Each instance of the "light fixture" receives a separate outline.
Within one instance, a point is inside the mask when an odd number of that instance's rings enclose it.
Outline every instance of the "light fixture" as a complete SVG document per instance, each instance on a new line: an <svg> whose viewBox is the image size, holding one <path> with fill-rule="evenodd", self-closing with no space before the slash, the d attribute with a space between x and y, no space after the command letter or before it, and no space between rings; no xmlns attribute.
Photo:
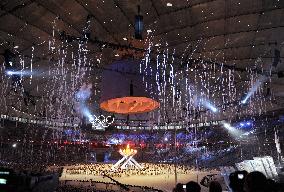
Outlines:
<svg viewBox="0 0 284 192"><path fill-rule="evenodd" d="M127 41L127 38L125 37L122 39L125 41Z"/></svg>
<svg viewBox="0 0 284 192"><path fill-rule="evenodd" d="M145 89L143 80L139 73L139 61L127 60L121 60L113 63L106 68L110 70L104 71L102 75L101 91L100 108L105 111L113 113L122 114L133 114L144 113L152 111L156 109L160 106L159 102L153 99L148 90ZM119 73L116 71L123 71L123 73ZM145 78L144 81L148 81ZM119 82L119 87L117 83L117 82Z"/></svg>
<svg viewBox="0 0 284 192"><path fill-rule="evenodd" d="M152 31L153 30L149 29L148 28L147 33L151 33Z"/></svg>
<svg viewBox="0 0 284 192"><path fill-rule="evenodd" d="M172 7L172 3L167 2L169 3L165 4L168 6L166 7Z"/></svg>
<svg viewBox="0 0 284 192"><path fill-rule="evenodd" d="M119 57L119 54L115 54L115 57Z"/></svg>

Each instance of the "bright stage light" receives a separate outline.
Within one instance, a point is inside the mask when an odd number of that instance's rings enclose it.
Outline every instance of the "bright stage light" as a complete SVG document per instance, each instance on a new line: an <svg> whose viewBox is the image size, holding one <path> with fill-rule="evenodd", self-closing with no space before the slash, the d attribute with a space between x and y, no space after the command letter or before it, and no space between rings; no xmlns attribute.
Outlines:
<svg viewBox="0 0 284 192"><path fill-rule="evenodd" d="M231 130L235 128L233 127L228 123L224 122L223 122L223 125L226 129Z"/></svg>
<svg viewBox="0 0 284 192"><path fill-rule="evenodd" d="M224 121L222 123L224 128L228 130L228 133L232 136L236 138L238 138L242 135L242 131L237 129L237 128L234 127L230 124Z"/></svg>
<svg viewBox="0 0 284 192"><path fill-rule="evenodd" d="M89 118L87 119L91 122L95 120L93 115L92 115L90 111L88 108L86 108L88 107L83 104L81 104L81 110L83 115L87 118Z"/></svg>
<svg viewBox="0 0 284 192"><path fill-rule="evenodd" d="M23 76L27 76L34 75L34 72L33 72L26 70L15 71L7 70L5 73L9 76L16 75Z"/></svg>
<svg viewBox="0 0 284 192"><path fill-rule="evenodd" d="M92 128L97 130L98 129L103 129L107 127L113 123L114 122L114 118L111 116L102 116L104 115L97 116L91 113L91 112L85 104L81 104L81 109L82 113L89 121L92 125Z"/></svg>
<svg viewBox="0 0 284 192"><path fill-rule="evenodd" d="M249 99L257 90L266 79L267 78L263 76L261 77L260 77L250 89L246 96L245 96L243 100L241 100L241 104L246 104Z"/></svg>
<svg viewBox="0 0 284 192"><path fill-rule="evenodd" d="M78 91L75 95L76 99L80 101L84 101L88 99L89 99L91 94L89 90L80 90L82 91Z"/></svg>
<svg viewBox="0 0 284 192"><path fill-rule="evenodd" d="M206 108L215 113L218 112L218 109L212 104L208 101L204 100L206 101L202 101L202 106L203 104Z"/></svg>
<svg viewBox="0 0 284 192"><path fill-rule="evenodd" d="M6 74L9 75L13 75L13 71L6 71Z"/></svg>
<svg viewBox="0 0 284 192"><path fill-rule="evenodd" d="M242 134L241 136L249 136L251 134L255 133L255 130L250 130L252 131L248 131Z"/></svg>
<svg viewBox="0 0 284 192"><path fill-rule="evenodd" d="M94 121L94 117L92 115L88 115L88 118L90 122L93 122Z"/></svg>
<svg viewBox="0 0 284 192"><path fill-rule="evenodd" d="M77 101L83 102L89 99L91 95L92 84L83 84L80 88L75 94L75 97Z"/></svg>
<svg viewBox="0 0 284 192"><path fill-rule="evenodd" d="M168 6L166 7L172 7L173 6L172 3L168 2L166 5Z"/></svg>
<svg viewBox="0 0 284 192"><path fill-rule="evenodd" d="M217 108L213 107L209 107L210 110L215 113L218 111Z"/></svg>
<svg viewBox="0 0 284 192"><path fill-rule="evenodd" d="M253 121L251 120L247 120L245 121L240 122L234 125L236 126L236 127L241 129L246 128L251 128L253 124Z"/></svg>

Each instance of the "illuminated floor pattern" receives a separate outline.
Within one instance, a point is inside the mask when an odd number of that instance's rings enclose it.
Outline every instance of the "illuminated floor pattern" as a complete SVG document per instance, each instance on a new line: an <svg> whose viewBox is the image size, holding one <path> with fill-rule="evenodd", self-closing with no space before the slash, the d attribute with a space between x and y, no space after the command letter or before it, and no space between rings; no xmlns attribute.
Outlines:
<svg viewBox="0 0 284 192"><path fill-rule="evenodd" d="M162 175L136 175L121 177L113 177L113 178L121 183L126 184L145 186L152 187L168 192L172 191L175 185L175 175L164 174ZM219 172L217 171L193 171L187 174L179 174L177 177L177 182L180 183L186 183L189 181L196 181L200 182L201 179L205 176L209 174L219 174ZM98 176L81 174L66 174L65 171L64 171L60 180L88 180L92 179L94 181L100 181L109 182L109 179L103 178L102 176ZM204 187L203 187L202 191L207 191L209 190Z"/></svg>

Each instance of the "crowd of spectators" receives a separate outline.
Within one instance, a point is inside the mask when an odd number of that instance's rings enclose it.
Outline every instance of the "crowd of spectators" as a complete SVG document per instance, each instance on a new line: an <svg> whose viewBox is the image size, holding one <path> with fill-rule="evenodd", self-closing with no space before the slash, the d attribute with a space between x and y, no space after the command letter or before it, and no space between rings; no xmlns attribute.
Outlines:
<svg viewBox="0 0 284 192"><path fill-rule="evenodd" d="M284 190L284 185L280 183L278 183L271 179L266 178L266 177L263 173L256 171L249 173L245 171L237 171L235 172L230 174L229 178L230 184L229 182L229 186L232 192L283 192ZM197 182L191 181L184 185L180 183L179 182L173 190L173 192L201 192L201 187ZM219 182L215 181L211 181L209 185L209 189L205 191L214 192L221 192L224 190Z"/></svg>
<svg viewBox="0 0 284 192"><path fill-rule="evenodd" d="M116 133L110 132L99 134L88 134L87 138L80 138L83 134L79 131L66 129L61 131L50 130L43 127L22 125L11 123L5 123L5 128L1 130L0 145L0 160L14 163L19 168L15 167L15 169L22 168L29 170L38 171L33 169L40 169L54 164L63 166L70 164L92 162L98 161L99 162L106 161L103 157L109 154L108 161L115 161L119 159L120 155L117 150L127 143L133 144L133 147L139 151L134 158L139 162L143 162L160 163L158 162L172 163L176 162L201 168L205 167L210 168L215 168L220 166L231 165L246 159L250 159L256 156L262 156L269 155L277 159L277 152L274 143L274 132L265 131L265 138L259 135L259 141L265 141L268 137L270 143L256 142L250 140L250 142L243 141L240 143L235 141L226 134L226 130L219 128L204 128L199 130L196 134L193 130L185 131L179 130L175 133L173 130L148 132L142 131L132 131L118 130ZM99 148L105 147L103 153ZM79 142L80 139L89 142ZM95 157L91 156L96 153Z"/></svg>

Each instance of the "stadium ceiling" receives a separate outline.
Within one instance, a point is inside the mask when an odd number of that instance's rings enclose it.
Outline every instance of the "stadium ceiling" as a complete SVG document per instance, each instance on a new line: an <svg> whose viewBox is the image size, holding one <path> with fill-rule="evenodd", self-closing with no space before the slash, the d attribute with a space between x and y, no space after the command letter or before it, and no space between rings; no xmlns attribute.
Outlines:
<svg viewBox="0 0 284 192"><path fill-rule="evenodd" d="M0 4L0 52L2 56L7 49L12 50L16 48L18 53L30 58L34 55L33 67L46 74L49 69L49 63L52 59L48 53L48 41L53 37L54 23L56 19L56 28L54 37L59 44L62 39L62 32L74 37L81 37L87 21L91 21L89 31L90 35L88 48L92 51L88 52L88 57L101 57L103 61L93 67L100 69L115 60L119 59L118 53L124 46L134 50L141 51L141 46L135 41L129 47L129 41L134 37L135 15L137 15L137 6L141 5L141 13L144 18L144 28L143 37L146 38L147 32L151 34L153 43L158 46L159 50L174 49L177 56L182 56L186 49L193 50L192 58L198 60L205 60L212 64L235 70L239 73L236 81L242 82L247 80L248 71L252 70L269 77L269 87L275 96L274 105L266 110L274 110L284 107L284 79L283 75L284 67L283 62L284 48L284 1L274 0L193 0L104 0L95 1L87 0L2 0ZM41 78L32 83L28 81L23 83L30 95L41 97L45 95L41 88L48 84L49 80ZM13 106L14 100L17 96L10 92L6 96L10 98L8 105ZM12 109L2 109L4 113L16 113ZM275 55L275 50L280 50L280 56ZM102 51L101 46L108 46L107 50ZM2 64L5 57L0 57ZM274 61L281 60L273 66ZM28 113L28 110L23 110Z"/></svg>

